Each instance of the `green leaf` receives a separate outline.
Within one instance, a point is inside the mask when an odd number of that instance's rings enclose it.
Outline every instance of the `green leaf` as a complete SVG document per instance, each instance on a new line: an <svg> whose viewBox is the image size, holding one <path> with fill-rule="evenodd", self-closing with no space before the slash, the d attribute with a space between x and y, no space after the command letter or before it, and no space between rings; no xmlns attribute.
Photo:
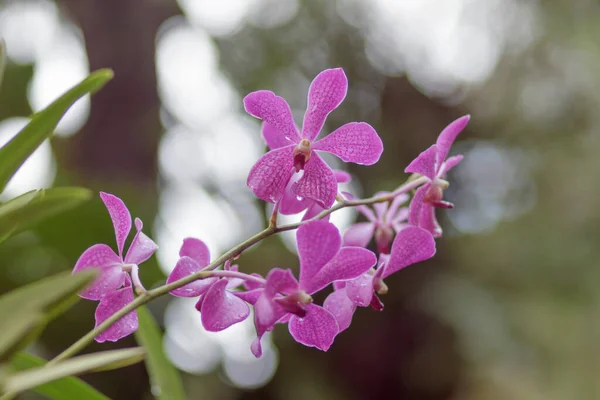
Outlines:
<svg viewBox="0 0 600 400"><path fill-rule="evenodd" d="M133 348L100 352L81 356L66 360L50 366L38 367L19 372L13 375L9 376L5 384L5 388L6 392L13 392L17 393L40 386L59 379L71 376L104 369L111 365L129 365L135 362L139 362L144 356L144 348Z"/></svg>
<svg viewBox="0 0 600 400"><path fill-rule="evenodd" d="M75 207L90 199L93 194L90 190L84 188L70 187L58 187L60 188L42 189L28 192L9 201L0 205L0 243L11 236L24 230L30 227L36 223L50 216L57 214Z"/></svg>
<svg viewBox="0 0 600 400"><path fill-rule="evenodd" d="M1 38L0 40L0 87L1 87L4 71L6 63L6 47L5 43Z"/></svg>
<svg viewBox="0 0 600 400"><path fill-rule="evenodd" d="M65 377L36 387L33 391L50 399L55 400L76 400L80 399L93 400L108 400L110 399L79 378L71 377ZM21 371L45 365L46 361L31 354L20 352L15 355L10 364L14 370Z"/></svg>
<svg viewBox="0 0 600 400"><path fill-rule="evenodd" d="M93 93L98 90L108 82L113 76L113 71L106 69L102 69L93 73L43 110L33 115L32 119L29 124L25 127L10 141L5 146L0 149L0 194L10 179L23 163L40 144L47 138L51 136L58 123L68 109L80 98L89 93Z"/></svg>
<svg viewBox="0 0 600 400"><path fill-rule="evenodd" d="M15 352L34 340L41 331L42 327L49 321L67 309L78 299L77 293L94 280L97 275L97 270L88 270L73 275L68 271L30 284L12 291L0 297L0 321L2 321L2 329L0 329L0 360L6 360Z"/></svg>
<svg viewBox="0 0 600 400"><path fill-rule="evenodd" d="M151 380L152 391L158 399L179 400L185 400L186 398L180 374L167 358L163 351L163 343L161 331L150 312L144 307L139 307L137 311L139 322L139 327L135 334L136 339L140 345L144 347L147 353L146 362L147 369Z"/></svg>

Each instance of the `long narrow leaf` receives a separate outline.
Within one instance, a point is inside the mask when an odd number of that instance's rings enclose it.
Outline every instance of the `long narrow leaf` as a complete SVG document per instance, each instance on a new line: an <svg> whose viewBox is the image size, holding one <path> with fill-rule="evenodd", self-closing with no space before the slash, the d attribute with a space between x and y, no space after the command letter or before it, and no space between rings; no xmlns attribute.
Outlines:
<svg viewBox="0 0 600 400"><path fill-rule="evenodd" d="M144 352L143 348L132 348L128 349L116 350L95 353L77 357L50 366L34 368L20 372L8 377L5 387L6 392L20 392L37 387L62 378L102 369L114 364L125 365L140 361L144 357Z"/></svg>
<svg viewBox="0 0 600 400"><path fill-rule="evenodd" d="M11 236L28 228L46 218L78 206L92 197L92 193L89 189L74 187L58 187L60 188L42 189L28 192L9 201L0 205L0 243Z"/></svg>
<svg viewBox="0 0 600 400"><path fill-rule="evenodd" d="M113 71L104 68L93 73L43 110L33 115L32 119L28 125L24 128L10 141L5 146L0 149L0 194L10 179L23 163L40 144L47 138L51 136L59 121L70 107L80 98L89 93L93 93L106 84L113 76Z"/></svg>
<svg viewBox="0 0 600 400"><path fill-rule="evenodd" d="M33 391L50 399L55 400L74 400L78 399L95 400L108 400L110 399L82 380L75 377L65 377L49 383L41 385L33 389ZM10 364L13 369L17 371L21 371L45 365L46 361L40 358L30 354L21 352L15 355Z"/></svg>
<svg viewBox="0 0 600 400"><path fill-rule="evenodd" d="M173 400L185 400L186 398L180 374L170 362L164 353L163 348L162 334L157 324L149 311L144 307L137 308L139 323L139 327L135 334L137 342L144 347L147 353L146 364L154 394L158 399Z"/></svg>

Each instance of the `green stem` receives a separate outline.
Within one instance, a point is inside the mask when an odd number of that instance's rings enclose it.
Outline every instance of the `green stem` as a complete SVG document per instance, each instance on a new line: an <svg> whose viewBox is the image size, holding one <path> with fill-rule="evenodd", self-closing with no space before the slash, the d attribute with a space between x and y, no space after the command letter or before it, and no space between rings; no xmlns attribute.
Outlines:
<svg viewBox="0 0 600 400"><path fill-rule="evenodd" d="M408 192L427 182L429 178L421 177L401 185L393 193L357 200L343 200L329 209L323 211L312 219L291 224L276 226L276 218L272 217L267 228L232 248L200 271L173 282L142 293L131 302L104 321L46 364L51 365L75 355L81 351L94 340L94 338L130 312L141 306L178 288L209 275L206 272L216 268L228 260L236 258L244 251L268 237L276 233L295 229L311 221L321 219L342 208L366 205L389 201L400 194Z"/></svg>

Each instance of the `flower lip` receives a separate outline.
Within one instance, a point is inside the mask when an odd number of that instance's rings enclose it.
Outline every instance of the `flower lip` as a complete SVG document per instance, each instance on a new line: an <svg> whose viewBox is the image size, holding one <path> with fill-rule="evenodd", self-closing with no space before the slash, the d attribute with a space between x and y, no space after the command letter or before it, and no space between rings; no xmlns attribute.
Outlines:
<svg viewBox="0 0 600 400"><path fill-rule="evenodd" d="M306 139L302 139L294 149L293 155L294 159L294 166L296 173L304 169L305 163L309 161L312 150L310 140Z"/></svg>

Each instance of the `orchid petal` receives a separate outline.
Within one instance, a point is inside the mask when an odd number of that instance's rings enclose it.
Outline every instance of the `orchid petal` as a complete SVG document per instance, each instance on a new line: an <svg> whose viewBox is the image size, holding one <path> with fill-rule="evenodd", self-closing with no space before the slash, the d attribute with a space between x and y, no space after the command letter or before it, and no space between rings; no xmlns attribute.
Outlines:
<svg viewBox="0 0 600 400"><path fill-rule="evenodd" d="M442 234L442 229L438 222L435 214L436 210L434 206L426 202L424 202L421 208L421 213L418 226L428 231L435 237L440 237Z"/></svg>
<svg viewBox="0 0 600 400"><path fill-rule="evenodd" d="M379 222L383 222L384 220L385 215L388 211L389 205L389 201L385 201L383 202L374 203L373 206L374 210L375 208L376 217ZM375 193L374 197L378 197L390 195L391 193L383 191L382 191Z"/></svg>
<svg viewBox="0 0 600 400"><path fill-rule="evenodd" d="M369 306L371 302L373 295L373 275L366 273L352 280L346 282L345 290L348 297L352 302L358 306L365 307Z"/></svg>
<svg viewBox="0 0 600 400"><path fill-rule="evenodd" d="M292 187L295 194L303 198L308 198L315 201L325 208L331 207L335 201L337 194L337 183L335 175L331 169L322 159L317 153L313 151L310 159L305 165L304 174L297 183Z"/></svg>
<svg viewBox="0 0 600 400"><path fill-rule="evenodd" d="M351 181L351 175L348 173L344 171L338 170L334 170L335 178L336 176L336 181L339 183L346 183Z"/></svg>
<svg viewBox="0 0 600 400"><path fill-rule="evenodd" d="M366 272L371 268L376 265L377 259L374 253L366 249L355 247L343 247L335 257L323 267L309 280L300 286L309 294L312 294L335 281L342 280L348 280L356 278Z"/></svg>
<svg viewBox="0 0 600 400"><path fill-rule="evenodd" d="M254 281L250 280L246 280L245 279L244 284L245 289L249 291L252 290L265 287L264 286L264 285ZM262 276L256 273L249 274L255 277L262 278Z"/></svg>
<svg viewBox="0 0 600 400"><path fill-rule="evenodd" d="M364 205L357 205L359 206L354 207L370 221L376 223L377 219L372 209ZM351 193L347 192L343 192L342 194L349 200L355 200L355 198Z"/></svg>
<svg viewBox="0 0 600 400"><path fill-rule="evenodd" d="M459 133L465 128L468 123L470 119L470 115L465 115L452 122L442 131L438 137L436 144L438 148L437 161L438 168L446 159L451 147Z"/></svg>
<svg viewBox="0 0 600 400"><path fill-rule="evenodd" d="M279 212L284 215L291 215L299 213L306 209L312 201L304 198L300 199L298 197L293 191L293 187L300 178L300 174L293 174L285 190L282 198L279 204Z"/></svg>
<svg viewBox="0 0 600 400"><path fill-rule="evenodd" d="M212 285L204 296L204 300L201 307L201 320L204 328L210 332L218 332L223 330L234 324L244 320L250 315L250 309L246 302L226 290L227 284L227 279L221 279Z"/></svg>
<svg viewBox="0 0 600 400"><path fill-rule="evenodd" d="M312 202L312 203L307 209L305 213L302 218L302 221L306 221L311 219L315 217L323 211L326 210L316 202ZM329 221L329 219L330 215L327 215L327 216L321 219L321 220L325 221Z"/></svg>
<svg viewBox="0 0 600 400"><path fill-rule="evenodd" d="M258 299L258 297L262 294L264 289L262 288L256 288L258 289L254 289L245 291L233 292L234 295L245 301L250 304L254 305Z"/></svg>
<svg viewBox="0 0 600 400"><path fill-rule="evenodd" d="M265 287L266 294L271 298L277 293L289 294L294 291L298 288L298 283L294 277L290 269L285 270L278 268L273 268L268 274L266 279L267 281Z"/></svg>
<svg viewBox="0 0 600 400"><path fill-rule="evenodd" d="M261 129L261 133L264 140L270 150L276 149L290 145L295 144L295 143L287 138L279 132L275 126L267 122L263 122Z"/></svg>
<svg viewBox="0 0 600 400"><path fill-rule="evenodd" d="M196 280L183 286L173 290L170 293L175 296L182 297L196 297L205 293L219 278L213 277L209 277L202 279ZM169 284L199 271L203 268L199 265L190 257L185 256L180 258L172 272L170 274L167 280L167 284Z"/></svg>
<svg viewBox="0 0 600 400"><path fill-rule="evenodd" d="M194 238L185 238L179 252L179 257L189 257L202 268L210 264L210 252L208 248L204 242L198 239Z"/></svg>
<svg viewBox="0 0 600 400"><path fill-rule="evenodd" d="M114 195L103 192L100 192L100 196L108 211L112 221L115 233L119 256L122 257L123 249L126 239L130 232L132 223L129 211L122 200Z"/></svg>
<svg viewBox="0 0 600 400"><path fill-rule="evenodd" d="M324 138L314 143L313 150L325 151L334 154L345 162L351 162L362 165L373 165L378 161L383 151L383 144L375 129L368 124L363 122L352 122L344 125L334 131Z"/></svg>
<svg viewBox="0 0 600 400"><path fill-rule="evenodd" d="M436 176L436 159L438 150L436 145L433 145L421 153L405 168L405 173L416 173L425 176L431 180L434 180Z"/></svg>
<svg viewBox="0 0 600 400"><path fill-rule="evenodd" d="M440 178L441 177L445 177L447 173L461 162L463 158L463 155L457 155L455 156L449 157L442 165L441 170L439 173Z"/></svg>
<svg viewBox="0 0 600 400"><path fill-rule="evenodd" d="M397 220L398 217L397 214L400 207L409 200L408 194L404 193L396 196L392 201L387 212L387 218L386 218L388 222ZM405 217L409 216L407 213Z"/></svg>
<svg viewBox="0 0 600 400"><path fill-rule="evenodd" d="M311 281L328 262L330 262L339 251L341 246L341 239L339 231L335 225L325 221L319 220L307 223L299 227L296 234L299 258L300 262L300 286L305 289Z"/></svg>
<svg viewBox="0 0 600 400"><path fill-rule="evenodd" d="M339 332L346 330L350 325L354 313L356 309L356 305L349 299L346 293L346 289L342 288L331 293L324 301L323 308L331 313L335 318L338 324Z"/></svg>
<svg viewBox="0 0 600 400"><path fill-rule="evenodd" d="M120 259L110 247L104 244L96 244L85 250L76 263L73 273L92 268L100 270L100 276L89 286L78 294L83 298L93 300L99 300L107 294L116 290L122 286L124 282L126 273L123 272Z"/></svg>
<svg viewBox="0 0 600 400"><path fill-rule="evenodd" d="M423 207L424 203L425 196L431 185L430 181L422 186L417 189L412 199L409 207L409 211L408 220L410 224L415 226L419 226L421 217L421 211Z"/></svg>
<svg viewBox="0 0 600 400"><path fill-rule="evenodd" d="M142 232L143 224L139 218L134 219L137 232L129 248L125 257L125 264L135 264L139 265L151 257L157 249L158 247L155 242Z"/></svg>
<svg viewBox="0 0 600 400"><path fill-rule="evenodd" d="M95 327L97 328L100 324L134 300L133 288L130 285L107 295L103 297L98 306L95 313L95 318L96 322ZM133 310L120 319L103 332L96 336L95 340L101 343L107 341L115 342L122 338L131 334L137 330L138 326L137 312Z"/></svg>
<svg viewBox="0 0 600 400"><path fill-rule="evenodd" d="M309 89L307 109L303 120L302 137L312 141L317 137L322 128L329 113L339 106L345 97L347 92L348 85L347 78L342 68L324 70L318 74L312 82Z"/></svg>
<svg viewBox="0 0 600 400"><path fill-rule="evenodd" d="M333 314L321 307L313 304L306 305L306 315L302 318L294 315L290 318L289 327L290 335L298 342L309 347L315 347L323 351L327 351L330 347L339 331L339 328L336 319Z"/></svg>
<svg viewBox="0 0 600 400"><path fill-rule="evenodd" d="M296 129L290 107L284 99L267 90L259 90L249 94L243 99L245 110L251 115L264 121L272 126L272 133L278 133L282 138L278 139L276 143L287 140L293 143L298 143L300 139ZM274 141L272 135L269 139Z"/></svg>
<svg viewBox="0 0 600 400"><path fill-rule="evenodd" d="M294 146L288 146L270 151L261 157L252 168L247 179L247 184L257 197L268 202L274 203L280 200L284 194L285 189L292 175L294 161L293 156Z"/></svg>
<svg viewBox="0 0 600 400"><path fill-rule="evenodd" d="M392 245L389 262L385 264L382 278L386 278L393 273L405 267L428 259L434 256L436 249L435 241L430 232L420 228L411 226L404 229L397 234Z"/></svg>
<svg viewBox="0 0 600 400"><path fill-rule="evenodd" d="M353 225L345 232L343 238L343 242L344 246L349 246L366 247L370 242L373 236L375 225L371 222L361 222Z"/></svg>

